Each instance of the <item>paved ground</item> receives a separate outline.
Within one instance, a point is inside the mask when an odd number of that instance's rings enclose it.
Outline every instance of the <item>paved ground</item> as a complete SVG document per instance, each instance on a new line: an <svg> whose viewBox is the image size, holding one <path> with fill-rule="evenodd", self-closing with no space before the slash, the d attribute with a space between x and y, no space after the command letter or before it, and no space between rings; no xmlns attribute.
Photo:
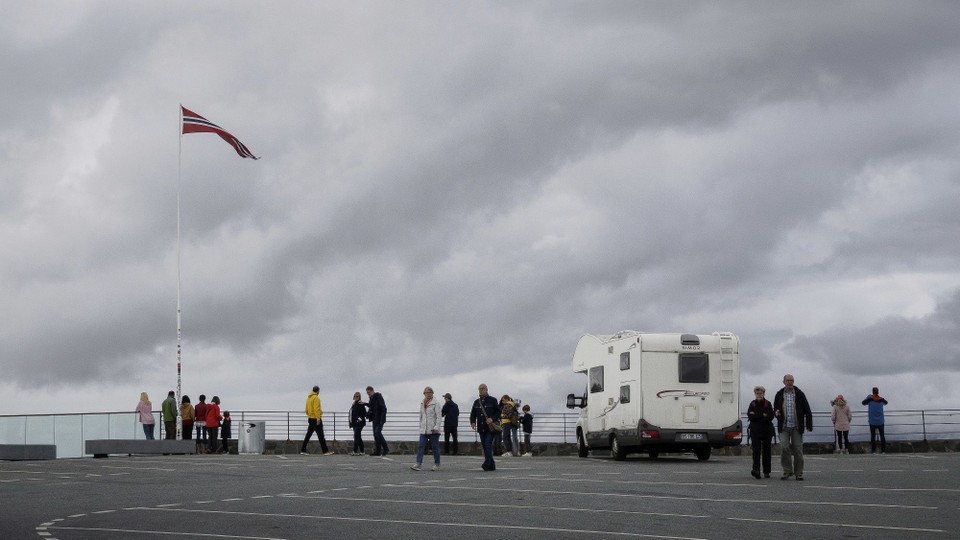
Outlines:
<svg viewBox="0 0 960 540"><path fill-rule="evenodd" d="M0 539L145 539L222 538L269 539L368 538L572 539L595 538L803 538L960 538L960 454L930 453L875 456L807 456L805 481L780 481L776 459L773 479L758 481L749 476L749 457L715 457L704 463L690 457L651 459L639 456L620 463L607 458L499 458L497 472L481 472L477 457L445 458L441 472L410 471L411 456L392 456L392 461L371 457L325 456L181 456L85 458L32 462L0 462Z"/></svg>

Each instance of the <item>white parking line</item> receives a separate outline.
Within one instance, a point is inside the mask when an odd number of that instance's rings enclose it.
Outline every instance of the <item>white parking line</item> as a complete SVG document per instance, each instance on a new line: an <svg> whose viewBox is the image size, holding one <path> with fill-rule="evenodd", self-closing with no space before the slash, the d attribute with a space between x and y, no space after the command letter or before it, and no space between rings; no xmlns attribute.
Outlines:
<svg viewBox="0 0 960 540"><path fill-rule="evenodd" d="M294 518L365 523L379 523L422 526L433 526L447 528L488 529L500 531L509 530L543 532L571 533L640 538L655 538L669 540L706 540L698 538L657 535L629 532L562 528L512 525L497 523L486 523L442 522L415 520L404 520L312 515L229 511L217 510L180 509L174 510L151 508L141 508L140 510L168 511L245 516ZM252 538L250 537L239 537L230 535L231 538ZM194 536L218 536L197 534ZM120 531L124 532L138 532L136 531Z"/></svg>
<svg viewBox="0 0 960 540"><path fill-rule="evenodd" d="M727 520L783 524L831 527L836 527L866 529L918 532L942 533L946 531L939 529L916 528L859 524L845 523L813 522L756 519L748 518L736 518L728 517Z"/></svg>
<svg viewBox="0 0 960 540"><path fill-rule="evenodd" d="M860 491L872 491L895 492L960 492L960 489L950 488L898 488L876 487L837 486L828 486L806 485L805 489L845 490Z"/></svg>
<svg viewBox="0 0 960 540"><path fill-rule="evenodd" d="M201 537L208 538L233 538L245 540L288 540L283 538L267 537L230 535L214 534L207 534L191 532L184 532L148 530L123 529L113 528L86 527L57 526L53 529L64 530L102 532L107 532L131 534L137 534L151 536L155 536L159 535L168 536Z"/></svg>
<svg viewBox="0 0 960 540"><path fill-rule="evenodd" d="M571 495L581 495L593 497L604 497L669 500L695 501L725 503L778 505L793 506L799 505L818 506L835 506L875 508L918 509L935 510L939 508L932 506L845 502L833 501L814 501L747 499L693 497L655 495L587 492L570 491L519 489L510 489L510 493L525 493ZM496 488L472 486L399 486L384 485L387 487L399 487L427 489L438 489L484 491L502 491L503 488Z"/></svg>
<svg viewBox="0 0 960 540"><path fill-rule="evenodd" d="M303 496L298 498L340 501L373 502L400 504L436 506L471 507L514 509L526 509L542 511L547 510L552 511L598 513L673 517L694 518L702 519L711 517L706 515L625 510L599 509L531 505L464 502L440 502L436 501L370 498L331 497L327 496Z"/></svg>

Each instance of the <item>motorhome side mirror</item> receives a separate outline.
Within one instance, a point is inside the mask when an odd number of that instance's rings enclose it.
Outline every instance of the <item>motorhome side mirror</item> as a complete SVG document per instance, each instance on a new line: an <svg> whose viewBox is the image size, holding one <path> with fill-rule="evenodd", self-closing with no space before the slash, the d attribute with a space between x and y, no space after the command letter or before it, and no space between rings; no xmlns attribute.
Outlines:
<svg viewBox="0 0 960 540"><path fill-rule="evenodd" d="M566 406L568 409L572 409L576 407L576 396L572 393L567 395L566 402Z"/></svg>

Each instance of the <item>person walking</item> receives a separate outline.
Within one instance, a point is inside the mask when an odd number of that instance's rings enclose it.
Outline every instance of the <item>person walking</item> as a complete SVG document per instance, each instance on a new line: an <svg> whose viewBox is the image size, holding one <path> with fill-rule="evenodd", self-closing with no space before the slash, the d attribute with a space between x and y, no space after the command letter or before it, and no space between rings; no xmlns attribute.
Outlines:
<svg viewBox="0 0 960 540"><path fill-rule="evenodd" d="M175 396L175 392L171 390L168 393L167 397L162 403L161 411L164 424L164 440L176 440L177 406Z"/></svg>
<svg viewBox="0 0 960 540"><path fill-rule="evenodd" d="M439 401L435 399L433 389L428 386L423 391L424 398L419 409L419 442L415 465L411 466L412 470L421 471L425 447L429 440L434 457L433 471L440 471L440 459L439 437L443 420L442 411Z"/></svg>
<svg viewBox="0 0 960 540"><path fill-rule="evenodd" d="M470 419L471 428L477 432L482 444L484 459L482 466L483 471L495 471L496 465L493 456L493 445L494 439L499 432L500 427L496 420L500 419L500 408L497 400L488 394L488 388L486 384L480 384L478 388L479 396L471 408Z"/></svg>
<svg viewBox="0 0 960 540"><path fill-rule="evenodd" d="M780 480L786 480L793 475L799 481L803 481L803 431L813 431L812 411L805 395L799 388L794 386L794 375L786 374L783 379L784 387L776 394L773 406L775 416L777 420L777 429L780 434L782 475Z"/></svg>
<svg viewBox="0 0 960 540"><path fill-rule="evenodd" d="M761 479L761 465L764 478L770 478L771 468L771 440L774 434L772 422L774 417L773 405L765 397L765 387L757 385L754 389L755 398L748 407L749 433L751 441L753 463L751 474L756 479Z"/></svg>
<svg viewBox="0 0 960 540"><path fill-rule="evenodd" d="M386 457L389 453L389 448L382 432L387 416L387 407L384 399L381 393L375 392L373 386L369 386L365 388L368 396L368 418L371 422L374 439L374 450L372 456Z"/></svg>
<svg viewBox="0 0 960 540"><path fill-rule="evenodd" d="M366 416L367 414L366 405L362 400L360 392L355 392L349 414L349 427L353 428L354 438L353 450L350 455L355 456L364 455L365 452L362 437L362 431L366 423Z"/></svg>
<svg viewBox="0 0 960 540"><path fill-rule="evenodd" d="M884 407L888 404L887 400L881 397L877 387L873 387L871 395L869 395L861 402L868 407L868 421L870 429L871 439L871 454L877 454L877 439L879 438L880 453L885 455L884 414Z"/></svg>
<svg viewBox="0 0 960 540"><path fill-rule="evenodd" d="M849 454L849 430L852 419L852 411L841 393L833 400L831 418L836 433L837 445L837 453L842 454Z"/></svg>
<svg viewBox="0 0 960 540"><path fill-rule="evenodd" d="M218 434L220 423L223 419L220 409L220 398L214 395L210 402L206 408L206 427L208 446L206 453L215 454L218 448Z"/></svg>
<svg viewBox="0 0 960 540"><path fill-rule="evenodd" d="M152 405L146 392L142 392L138 404L135 409L135 411L138 415L138 420L141 422L145 437L148 440L154 440L155 418L152 411Z"/></svg>
<svg viewBox="0 0 960 540"><path fill-rule="evenodd" d="M453 401L450 392L443 395L445 402L441 410L444 421L444 454L451 455L451 446L450 441L453 440L452 455L458 455L459 451L457 436L459 409L458 405Z"/></svg>
<svg viewBox="0 0 960 540"><path fill-rule="evenodd" d="M307 445L312 435L317 434L323 455L331 455L335 453L328 450L323 430L321 402L319 398L319 386L314 386L311 394L309 394L306 400L305 410L308 420L308 429L300 450L300 455L309 455L307 451Z"/></svg>
<svg viewBox="0 0 960 540"><path fill-rule="evenodd" d="M180 407L180 413L182 425L182 440L191 440L193 431L193 426L196 419L196 411L190 400L189 396L183 394Z"/></svg>

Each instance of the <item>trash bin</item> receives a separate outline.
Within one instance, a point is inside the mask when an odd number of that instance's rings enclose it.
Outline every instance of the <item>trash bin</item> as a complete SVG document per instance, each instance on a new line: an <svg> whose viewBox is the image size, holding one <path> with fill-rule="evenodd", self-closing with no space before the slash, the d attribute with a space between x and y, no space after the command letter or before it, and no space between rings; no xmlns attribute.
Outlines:
<svg viewBox="0 0 960 540"><path fill-rule="evenodd" d="M238 454L264 454L265 450L265 421L246 421L240 424L238 447Z"/></svg>

